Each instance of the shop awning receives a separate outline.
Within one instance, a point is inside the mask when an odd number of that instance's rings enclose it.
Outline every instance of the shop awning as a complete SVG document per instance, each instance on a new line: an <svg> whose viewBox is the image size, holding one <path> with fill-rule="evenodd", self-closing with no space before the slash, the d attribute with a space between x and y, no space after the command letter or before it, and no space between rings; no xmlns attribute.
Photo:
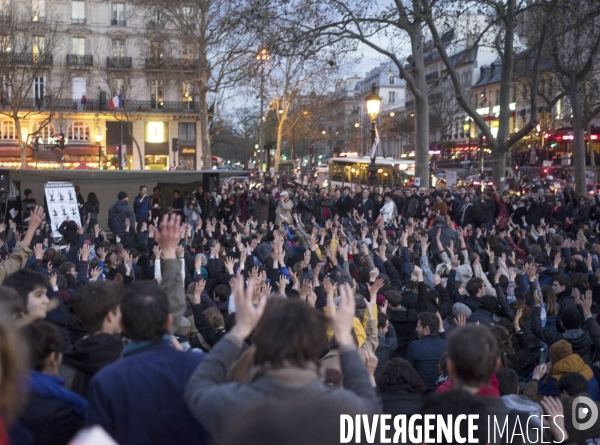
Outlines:
<svg viewBox="0 0 600 445"><path fill-rule="evenodd" d="M18 146L6 146L0 145L0 157L20 157L20 147ZM30 147L26 147L26 155L29 156L33 155L33 152Z"/></svg>

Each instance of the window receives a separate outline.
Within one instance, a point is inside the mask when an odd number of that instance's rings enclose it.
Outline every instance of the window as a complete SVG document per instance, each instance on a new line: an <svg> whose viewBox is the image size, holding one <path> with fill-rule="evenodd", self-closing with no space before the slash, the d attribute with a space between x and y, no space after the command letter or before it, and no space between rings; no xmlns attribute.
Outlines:
<svg viewBox="0 0 600 445"><path fill-rule="evenodd" d="M395 102L395 92L391 91L393 92L389 92L389 104L394 104Z"/></svg>
<svg viewBox="0 0 600 445"><path fill-rule="evenodd" d="M179 123L179 131L178 136L180 141L195 142L196 140L196 123Z"/></svg>
<svg viewBox="0 0 600 445"><path fill-rule="evenodd" d="M39 104L44 99L46 90L46 76L34 77L33 92L34 99L36 104Z"/></svg>
<svg viewBox="0 0 600 445"><path fill-rule="evenodd" d="M32 21L44 21L45 15L45 0L32 0Z"/></svg>
<svg viewBox="0 0 600 445"><path fill-rule="evenodd" d="M182 20L186 25L190 25L194 23L194 11L193 7L189 6L183 6L182 9Z"/></svg>
<svg viewBox="0 0 600 445"><path fill-rule="evenodd" d="M115 39L116 40L112 40L112 54L113 58L124 58L125 56L125 40Z"/></svg>
<svg viewBox="0 0 600 445"><path fill-rule="evenodd" d="M194 47L194 43L182 43L182 62L185 64L193 64L195 55Z"/></svg>
<svg viewBox="0 0 600 445"><path fill-rule="evenodd" d="M394 75L390 75L389 78L389 83L390 85L394 85L395 83L395 77Z"/></svg>
<svg viewBox="0 0 600 445"><path fill-rule="evenodd" d="M157 109L161 109L163 105L163 80L152 80L151 85L151 107Z"/></svg>
<svg viewBox="0 0 600 445"><path fill-rule="evenodd" d="M72 1L72 23L79 24L86 24L85 5L85 1Z"/></svg>
<svg viewBox="0 0 600 445"><path fill-rule="evenodd" d="M0 36L0 52L4 53L8 53L12 51L12 40L10 36L2 35L4 36Z"/></svg>
<svg viewBox="0 0 600 445"><path fill-rule="evenodd" d="M151 12L150 22L151 26L162 26L164 22L164 18L163 11L161 7L157 5L153 5L151 8L150 14Z"/></svg>
<svg viewBox="0 0 600 445"><path fill-rule="evenodd" d="M5 120L0 123L0 139L5 140L11 140L16 139L16 135L14 123L12 120Z"/></svg>
<svg viewBox="0 0 600 445"><path fill-rule="evenodd" d="M84 122L80 121L75 121L69 126L68 131L68 139L76 141L89 141L90 131L89 133L89 128Z"/></svg>
<svg viewBox="0 0 600 445"><path fill-rule="evenodd" d="M150 44L150 54L152 59L159 60L163 58L163 51L162 42L158 41L152 41Z"/></svg>
<svg viewBox="0 0 600 445"><path fill-rule="evenodd" d="M2 105L6 105L7 103L11 101L12 97L11 91L11 85L10 81L6 76L2 76L0 79L1 79L0 86L0 100Z"/></svg>
<svg viewBox="0 0 600 445"><path fill-rule="evenodd" d="M47 142L50 138L54 136L55 132L55 128L53 124L52 123L48 123L44 121L39 121L37 124L38 136L42 138L42 140ZM42 141L39 142L42 143Z"/></svg>
<svg viewBox="0 0 600 445"><path fill-rule="evenodd" d="M113 96L116 96L120 94L122 95L123 94L124 86L124 79L120 78L114 78L112 81L112 88Z"/></svg>
<svg viewBox="0 0 600 445"><path fill-rule="evenodd" d="M114 26L126 26L125 13L125 3L119 2L112 2L112 19L111 24Z"/></svg>
<svg viewBox="0 0 600 445"><path fill-rule="evenodd" d="M495 105L499 105L499 90L496 90L496 94L495 97L496 95Z"/></svg>
<svg viewBox="0 0 600 445"><path fill-rule="evenodd" d="M72 54L75 55L80 56L84 56L85 54L85 38L75 38L75 36L72 40Z"/></svg>
<svg viewBox="0 0 600 445"><path fill-rule="evenodd" d="M183 82L182 89L182 100L184 103L188 108L192 108L193 100L193 84L190 82Z"/></svg>
<svg viewBox="0 0 600 445"><path fill-rule="evenodd" d="M45 47L45 38L43 37L34 37L33 40L32 50L33 56L33 62L36 63L38 62L41 54L43 54Z"/></svg>

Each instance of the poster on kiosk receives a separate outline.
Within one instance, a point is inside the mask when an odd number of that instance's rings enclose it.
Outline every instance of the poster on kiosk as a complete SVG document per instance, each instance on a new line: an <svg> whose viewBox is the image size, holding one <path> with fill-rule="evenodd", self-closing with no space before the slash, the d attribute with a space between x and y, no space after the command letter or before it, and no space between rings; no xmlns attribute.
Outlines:
<svg viewBox="0 0 600 445"><path fill-rule="evenodd" d="M75 221L78 226L81 226L80 212L73 183L67 182L49 182L45 184L45 196L50 219L51 219L51 229L54 233L55 238L63 238L58 232L58 229L65 220Z"/></svg>

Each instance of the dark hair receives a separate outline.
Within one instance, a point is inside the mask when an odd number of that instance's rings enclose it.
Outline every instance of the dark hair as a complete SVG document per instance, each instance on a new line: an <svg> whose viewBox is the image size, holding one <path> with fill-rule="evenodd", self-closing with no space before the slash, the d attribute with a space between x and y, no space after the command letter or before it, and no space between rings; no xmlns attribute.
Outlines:
<svg viewBox="0 0 600 445"><path fill-rule="evenodd" d="M426 390L426 386L419 374L407 360L399 358L394 358L385 365L377 377L377 388L383 393L396 390L400 388L405 389L413 393L423 394Z"/></svg>
<svg viewBox="0 0 600 445"><path fill-rule="evenodd" d="M447 349L457 377L463 384L471 386L479 386L484 384L488 384L491 377L494 372L499 352L497 341L487 326L467 325L453 329L449 337L447 345Z"/></svg>
<svg viewBox="0 0 600 445"><path fill-rule="evenodd" d="M76 268L75 264L71 262L64 262L59 268L59 274L63 275L69 273L71 269Z"/></svg>
<svg viewBox="0 0 600 445"><path fill-rule="evenodd" d="M385 327L387 323L390 318L387 314L384 313L380 310L378 310L378 322L377 326L379 330L380 329L385 328Z"/></svg>
<svg viewBox="0 0 600 445"><path fill-rule="evenodd" d="M24 305L24 301L16 291L15 289L5 286L0 286L0 301L2 312L8 312L11 318L17 318L27 311Z"/></svg>
<svg viewBox="0 0 600 445"><path fill-rule="evenodd" d="M565 291L563 292L567 295L570 295L572 290L571 285L571 281L569 277L563 274L559 275L556 275L552 278L553 282L557 282L561 286L565 286Z"/></svg>
<svg viewBox="0 0 600 445"><path fill-rule="evenodd" d="M139 188L139 191L143 190L141 189L143 188L147 188L147 186L143 185L142 184Z"/></svg>
<svg viewBox="0 0 600 445"><path fill-rule="evenodd" d="M489 312L492 314L494 314L498 305L498 301L496 297L486 295L481 298L481 299L479 303L478 308Z"/></svg>
<svg viewBox="0 0 600 445"><path fill-rule="evenodd" d="M41 273L25 268L8 275L2 284L5 286L12 288L17 292L23 301L23 306L26 313L28 304L28 294L39 287L47 288L48 284L47 278Z"/></svg>
<svg viewBox="0 0 600 445"><path fill-rule="evenodd" d="M220 284L215 287L214 292L214 300L217 301L226 302L231 292L228 286Z"/></svg>
<svg viewBox="0 0 600 445"><path fill-rule="evenodd" d="M33 193L31 189L27 188L28 189L25 189L23 193L24 195L25 196L26 196Z"/></svg>
<svg viewBox="0 0 600 445"><path fill-rule="evenodd" d="M392 307L399 307L402 303L402 293L399 291L390 291L385 294L385 296L389 303Z"/></svg>
<svg viewBox="0 0 600 445"><path fill-rule="evenodd" d="M48 321L40 320L36 320L23 328L22 332L29 346L30 358L30 365L33 370L40 371L44 369L47 359L53 352L57 354L62 353L64 345L64 336L60 329L54 324Z"/></svg>
<svg viewBox="0 0 600 445"><path fill-rule="evenodd" d="M447 370L447 366L448 352L444 352L440 357L439 361L438 362L438 367L441 373L442 374L447 375L448 371Z"/></svg>
<svg viewBox="0 0 600 445"><path fill-rule="evenodd" d="M113 281L98 281L84 285L74 297L74 310L76 314L82 321L88 333L91 335L101 330L103 322L109 311L115 313L121 302L122 296L122 287L117 283Z"/></svg>
<svg viewBox="0 0 600 445"><path fill-rule="evenodd" d="M587 393L588 389L588 384L586 378L581 374L577 372L568 372L561 376L558 382L558 389L561 393L564 391L570 396L572 397L582 393Z"/></svg>
<svg viewBox="0 0 600 445"><path fill-rule="evenodd" d="M473 277L468 280L468 281L465 287L469 295L476 295L479 291L480 288L484 285L484 281L481 278L477 277Z"/></svg>
<svg viewBox="0 0 600 445"><path fill-rule="evenodd" d="M173 190L173 194L178 193L176 194L181 194L179 190L178 189L174 189L176 190Z"/></svg>
<svg viewBox="0 0 600 445"><path fill-rule="evenodd" d="M169 315L169 301L167 296L155 281L143 281L141 282L135 282L127 287L121 302L122 321L124 328L123 335L133 341L150 341L157 342L161 340L166 333L166 326Z"/></svg>
<svg viewBox="0 0 600 445"><path fill-rule="evenodd" d="M418 320L423 328L429 328L431 335L439 335L439 321L436 315L432 313L428 312L422 312L418 314Z"/></svg>
<svg viewBox="0 0 600 445"><path fill-rule="evenodd" d="M495 374L499 384L499 391L501 396L515 394L517 394L519 383L519 379L518 375L515 370L508 368L500 368Z"/></svg>
<svg viewBox="0 0 600 445"><path fill-rule="evenodd" d="M313 308L308 307L305 303L298 300L273 298L269 300L262 318L255 330L252 339L254 345L256 345L255 364L260 365L268 364L275 368L282 368L288 363L296 366L303 367L312 362L318 366L320 365L320 353L328 344L325 319L323 314Z"/></svg>
<svg viewBox="0 0 600 445"><path fill-rule="evenodd" d="M569 308L562 312L561 317L561 321L565 329L566 330L575 329L579 329L581 324L581 315L578 309L573 307L574 308Z"/></svg>

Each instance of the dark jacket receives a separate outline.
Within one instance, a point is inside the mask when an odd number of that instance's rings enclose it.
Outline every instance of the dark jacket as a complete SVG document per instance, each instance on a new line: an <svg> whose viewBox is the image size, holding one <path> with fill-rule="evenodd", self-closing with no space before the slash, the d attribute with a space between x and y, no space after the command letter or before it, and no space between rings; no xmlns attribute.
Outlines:
<svg viewBox="0 0 600 445"><path fill-rule="evenodd" d="M258 220L267 221L269 218L269 196L262 191L258 192L258 198L255 204L254 213L254 218Z"/></svg>
<svg viewBox="0 0 600 445"><path fill-rule="evenodd" d="M397 347L397 340L395 331L392 323L388 323L388 330L385 336L380 332L377 333L378 339L378 345L375 354L377 356L378 360L377 366L374 374L377 375L389 361L392 354L396 351Z"/></svg>
<svg viewBox="0 0 600 445"><path fill-rule="evenodd" d="M141 194L138 194L134 200L134 210L136 218L144 219L148 219L150 215L150 198L146 195L140 203Z"/></svg>
<svg viewBox="0 0 600 445"><path fill-rule="evenodd" d="M217 209L216 201L212 196L207 199L201 196L198 200L202 213L201 214L202 219L205 220L208 218L216 217Z"/></svg>
<svg viewBox="0 0 600 445"><path fill-rule="evenodd" d="M361 196L361 199L355 204L355 208L357 208L358 212L362 219L367 219L371 216L369 216L369 211L371 211L371 215L373 215L374 211L374 203L371 199L367 199L365 203L363 205L363 200Z"/></svg>
<svg viewBox="0 0 600 445"><path fill-rule="evenodd" d="M394 327L396 334L398 347L393 355L395 357L400 357L404 358L409 344L415 340L416 334L415 330L417 325L417 318L419 313L427 310L427 300L423 298L421 294L419 295L416 307L407 309L408 308L388 308L388 315L390 318L390 322Z"/></svg>
<svg viewBox="0 0 600 445"><path fill-rule="evenodd" d="M479 322L480 325L493 326L495 325L495 321L492 314L486 310L480 309L476 309L468 319L468 323L474 323Z"/></svg>
<svg viewBox="0 0 600 445"><path fill-rule="evenodd" d="M481 211L482 211L481 215L480 222L495 222L495 217L496 205L493 199L488 197L485 201L481 200Z"/></svg>
<svg viewBox="0 0 600 445"><path fill-rule="evenodd" d="M105 366L118 360L119 359L124 345L119 337L103 333L83 338L64 353L61 369L61 376L66 379L65 387L82 396L87 398L88 386L90 381L95 374Z"/></svg>
<svg viewBox="0 0 600 445"><path fill-rule="evenodd" d="M339 217L342 218L350 217L352 212L353 206L353 200L349 195L344 197L343 193L335 204Z"/></svg>
<svg viewBox="0 0 600 445"><path fill-rule="evenodd" d="M435 240L437 235L437 231L441 229L440 239L442 246L450 246L451 241L454 240L456 235L454 230L448 226L446 222L439 222L428 231L430 241L431 240ZM437 242L431 243L431 247L433 254L438 252Z"/></svg>
<svg viewBox="0 0 600 445"><path fill-rule="evenodd" d="M128 217L131 225L135 224L135 216L131 208L126 201L122 200L118 200L114 205L109 208L108 221L108 225L109 229L113 232L113 235L122 235L125 231L125 221Z"/></svg>
<svg viewBox="0 0 600 445"><path fill-rule="evenodd" d="M191 414L183 399L184 388L195 368L199 365L203 358L203 354L181 352L172 348L169 342L161 341L128 354L125 350L125 358L105 367L92 379L89 389L89 406L86 425L101 425L120 445L137 444L195 443L199 444L208 443L207 433Z"/></svg>
<svg viewBox="0 0 600 445"><path fill-rule="evenodd" d="M405 358L415 369L418 372L426 386L427 391L434 391L437 387L436 382L440 374L438 368L439 359L446 350L446 340L437 335L427 335L420 339L413 342L408 346Z"/></svg>
<svg viewBox="0 0 600 445"><path fill-rule="evenodd" d="M380 397L382 404L382 414L391 414L393 419L396 415L405 414L409 416L416 414L418 414L422 400L421 394L412 392L407 388L397 387L399 388L391 388L384 393L380 393Z"/></svg>

